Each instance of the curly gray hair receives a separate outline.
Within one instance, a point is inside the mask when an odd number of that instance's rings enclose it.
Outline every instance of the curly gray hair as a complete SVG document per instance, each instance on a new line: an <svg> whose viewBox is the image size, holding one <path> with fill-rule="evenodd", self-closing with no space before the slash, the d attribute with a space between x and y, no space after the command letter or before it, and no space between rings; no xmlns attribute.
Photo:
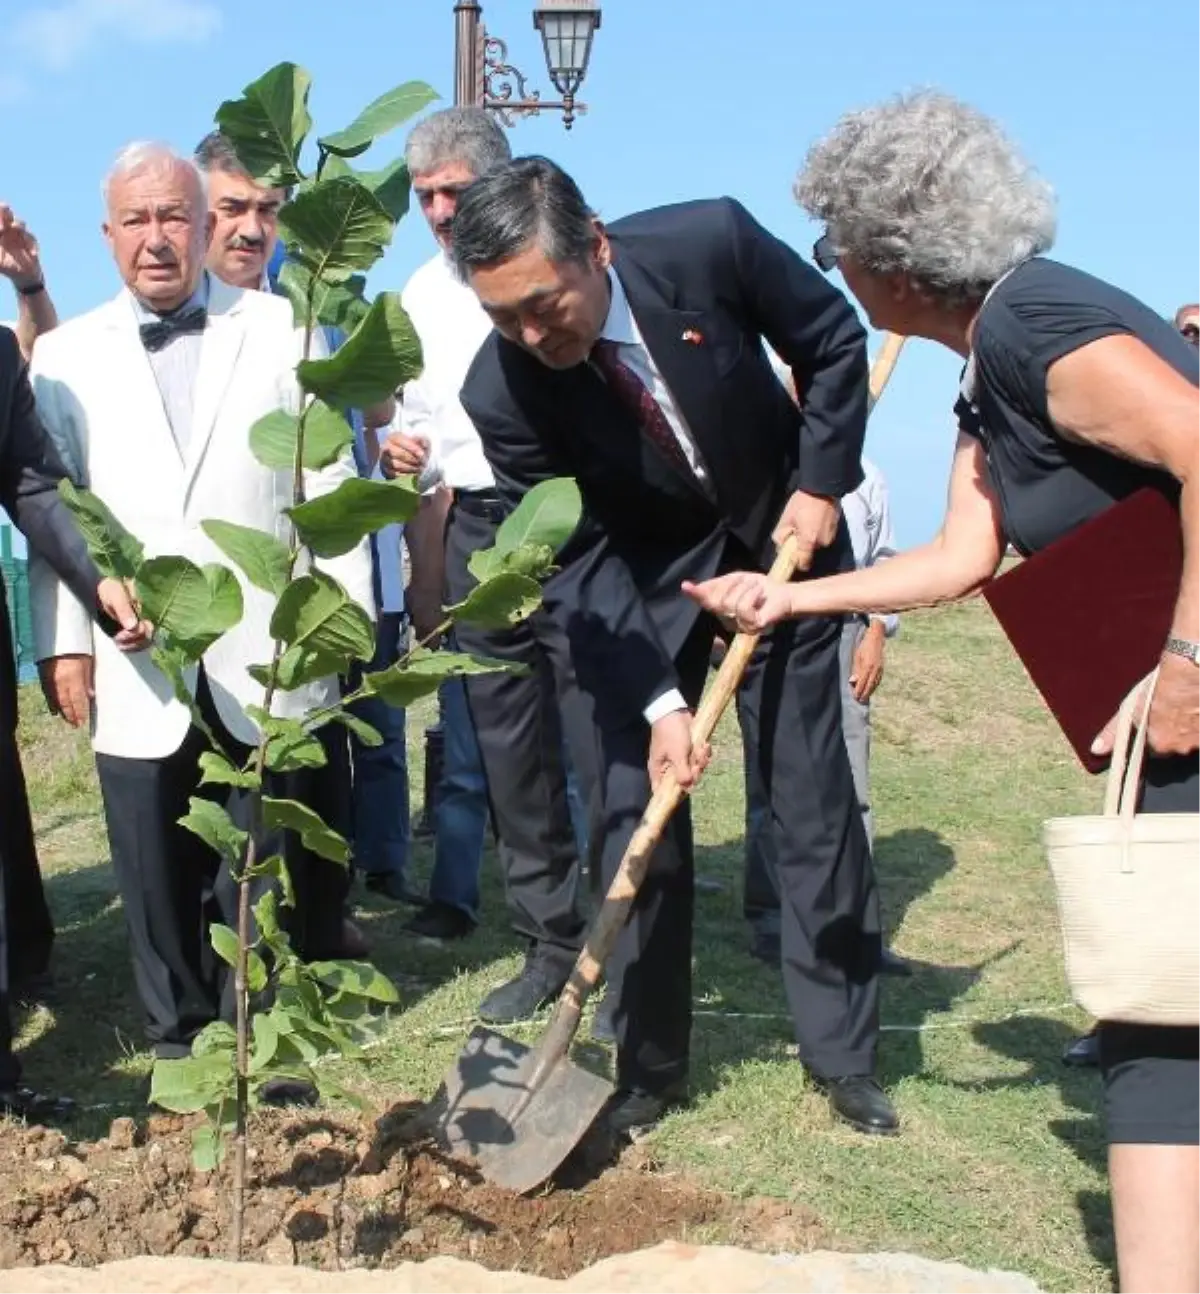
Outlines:
<svg viewBox="0 0 1200 1294"><path fill-rule="evenodd" d="M502 166L511 159L511 149L504 131L487 110L474 106L456 106L432 114L413 128L406 141L405 156L410 175L428 174L449 163L464 163L475 177L480 177Z"/></svg>
<svg viewBox="0 0 1200 1294"><path fill-rule="evenodd" d="M932 296L949 304L979 300L1008 269L1052 246L1056 229L1056 205L1052 189L1029 165L992 119L947 94L922 90L843 117L828 136L813 145L793 188L797 203L826 226L833 247L872 272L906 274Z"/></svg>

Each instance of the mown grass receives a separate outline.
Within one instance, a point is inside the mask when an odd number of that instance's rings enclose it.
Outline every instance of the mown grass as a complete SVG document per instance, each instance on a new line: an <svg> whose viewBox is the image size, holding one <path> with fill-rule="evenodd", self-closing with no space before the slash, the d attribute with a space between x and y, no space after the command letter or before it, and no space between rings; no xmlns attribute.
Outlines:
<svg viewBox="0 0 1200 1294"><path fill-rule="evenodd" d="M873 1142L833 1125L794 1057L786 1008L777 974L749 957L740 906L743 799L737 733L727 721L719 736L716 759L695 802L699 870L724 888L698 895L693 1105L663 1122L650 1143L658 1160L735 1194L777 1195L801 1202L823 1219L837 1245L861 1249L902 1249L979 1266L1020 1269L1054 1289L1110 1289L1112 1254L1097 1076L1061 1067L1060 1049L1086 1022L1068 1004L1050 884L1038 840L1044 817L1091 808L1098 794L1076 765L983 606L973 605L910 616L889 652L887 677L875 705L874 777L878 866L893 945L917 966L913 979L886 982L881 1066L905 1120L901 1138ZM30 1079L69 1090L92 1107L90 1127L141 1102L148 1071L90 761L83 742L46 718L32 689L24 697L23 747L49 892L60 931L51 999L26 1017L22 1034ZM507 930L496 862L488 857L484 925L472 939L447 949L417 943L400 931L406 911L372 900L358 911L379 963L400 985L404 999L380 1045L344 1077L381 1105L403 1094L429 1095L457 1052L483 992L515 970L519 960ZM420 736L428 710L409 716L414 798L420 793ZM423 879L431 860L426 844L414 848L414 875Z"/></svg>

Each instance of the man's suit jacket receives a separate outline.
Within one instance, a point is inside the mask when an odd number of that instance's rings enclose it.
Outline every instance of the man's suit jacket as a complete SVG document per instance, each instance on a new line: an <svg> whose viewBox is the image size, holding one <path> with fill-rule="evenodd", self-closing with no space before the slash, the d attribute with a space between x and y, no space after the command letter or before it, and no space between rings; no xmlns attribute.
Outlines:
<svg viewBox="0 0 1200 1294"><path fill-rule="evenodd" d="M94 491L144 544L147 556L177 553L197 563L228 562L200 528L202 520L219 519L264 530L287 542L289 525L282 511L293 502L291 472L265 469L250 453L248 435L255 420L278 407L297 411L300 397L294 371L303 345L288 302L268 294L234 289L213 277L196 383L191 433L184 457L177 447L127 293L39 339L31 368L38 408L74 479ZM31 562L31 597L39 658L94 651L96 692L93 743L97 752L133 758L162 758L179 748L191 720L146 652L127 656L92 630L85 611L42 562ZM264 690L247 674L248 665L270 661L272 596L248 584L240 575L245 606L243 619L205 653L204 668L220 718L234 737L248 744L257 740L257 729L241 709L248 703L261 704ZM347 555L321 564L362 605L373 612L369 550L365 541ZM335 678L277 695L274 713L297 716L337 698ZM309 497L327 493L355 473L349 455L320 473L305 473Z"/></svg>
<svg viewBox="0 0 1200 1294"><path fill-rule="evenodd" d="M99 575L72 517L56 491L66 471L37 414L26 368L13 332L0 327L0 503L31 545L69 584L80 605L95 609ZM0 735L9 736L15 732L17 719L17 677L5 591L0 581Z"/></svg>
<svg viewBox="0 0 1200 1294"><path fill-rule="evenodd" d="M559 557L563 568L545 586L546 608L564 624L582 686L604 699L596 714L601 725L625 723L679 682L672 664L700 613L679 589L681 579L704 579L732 560L768 566L774 554L769 537L790 494L798 489L837 497L851 492L862 479L860 460L867 410L867 366L864 331L842 294L730 198L664 207L627 217L609 226L615 268L641 334L706 462L715 498L682 476L654 449L590 363L556 372L495 332L484 344L466 379L461 400L475 423L505 502L512 507L533 484L555 475L576 477L584 500L584 520ZM812 575L853 568L844 526L837 542L818 556ZM763 348L766 340L794 372L802 413L779 382Z"/></svg>

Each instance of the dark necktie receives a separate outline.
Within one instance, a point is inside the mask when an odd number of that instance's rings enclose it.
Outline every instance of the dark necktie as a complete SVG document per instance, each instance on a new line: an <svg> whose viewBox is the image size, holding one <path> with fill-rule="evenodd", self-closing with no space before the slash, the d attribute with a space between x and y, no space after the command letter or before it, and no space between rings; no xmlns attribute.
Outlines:
<svg viewBox="0 0 1200 1294"><path fill-rule="evenodd" d="M191 333L202 333L206 325L207 312L203 306L196 306L162 317L155 321L141 324L139 328L140 337L146 350L154 353L164 348L173 337Z"/></svg>
<svg viewBox="0 0 1200 1294"><path fill-rule="evenodd" d="M642 434L671 465L693 483L697 483L697 477L665 414L651 392L631 369L619 358L619 343L606 339L600 339L592 349L591 359L606 379L613 393L633 416Z"/></svg>

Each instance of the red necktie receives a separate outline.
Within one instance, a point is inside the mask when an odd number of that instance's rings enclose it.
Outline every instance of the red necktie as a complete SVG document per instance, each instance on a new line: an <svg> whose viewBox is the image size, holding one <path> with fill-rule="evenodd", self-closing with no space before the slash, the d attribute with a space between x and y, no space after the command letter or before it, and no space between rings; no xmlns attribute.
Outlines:
<svg viewBox="0 0 1200 1294"><path fill-rule="evenodd" d="M631 369L619 358L619 343L606 339L600 339L592 349L591 358L605 378L613 392L634 418L642 434L663 457L689 480L696 481L696 476L665 414L651 392Z"/></svg>

